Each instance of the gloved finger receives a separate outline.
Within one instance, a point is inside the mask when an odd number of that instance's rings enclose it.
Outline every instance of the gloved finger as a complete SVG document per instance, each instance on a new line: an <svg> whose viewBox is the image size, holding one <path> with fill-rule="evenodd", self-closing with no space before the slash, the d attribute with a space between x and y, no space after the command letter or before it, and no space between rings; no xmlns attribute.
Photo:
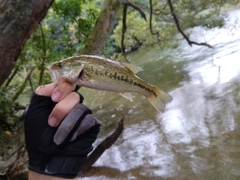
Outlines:
<svg viewBox="0 0 240 180"><path fill-rule="evenodd" d="M51 95L52 100L55 102L59 102L63 99L70 93L74 90L76 85L66 82L61 82L63 83L59 83L54 89Z"/></svg>
<svg viewBox="0 0 240 180"><path fill-rule="evenodd" d="M42 148L43 144L40 142L44 142L44 144L49 144L49 141L52 141L52 139L57 129L53 128L49 128L49 126L47 120L49 115L54 107L56 103L52 101L50 97L38 95L39 94L34 93L31 99L31 102L26 111L24 115L24 127L26 142L27 148L32 150L34 151L38 148L39 144ZM43 137L44 139L45 140L41 141Z"/></svg>
<svg viewBox="0 0 240 180"><path fill-rule="evenodd" d="M70 150L71 152L71 154L78 155L88 154L93 148L92 144L94 143L100 131L100 127L99 125L95 125L89 129L84 133L79 136L78 135L74 141L68 142L68 145L66 146L64 146L62 153L66 155L69 155Z"/></svg>
<svg viewBox="0 0 240 180"><path fill-rule="evenodd" d="M90 112L92 111L82 104L76 104L72 109L68 115L67 115L59 126L57 131L54 137L54 141L57 145L61 145L63 144L70 139L74 132L78 127L83 119L87 114L92 113Z"/></svg>
<svg viewBox="0 0 240 180"><path fill-rule="evenodd" d="M80 99L80 98L79 94L75 92L70 92L66 97L56 104L54 108L49 116L48 122L50 126L55 127L59 125L59 124L64 118L71 110L75 105L79 103Z"/></svg>
<svg viewBox="0 0 240 180"><path fill-rule="evenodd" d="M101 124L102 124L100 120L96 119L92 114L87 114L81 122L77 129L73 134L70 140L70 141L74 141L77 137L81 135L87 131L91 128L95 126L101 126Z"/></svg>

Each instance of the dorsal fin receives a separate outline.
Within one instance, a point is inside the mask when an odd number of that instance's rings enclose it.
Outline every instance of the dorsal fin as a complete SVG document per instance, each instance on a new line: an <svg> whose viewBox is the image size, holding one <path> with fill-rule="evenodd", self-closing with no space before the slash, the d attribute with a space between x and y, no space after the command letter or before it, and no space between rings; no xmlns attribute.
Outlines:
<svg viewBox="0 0 240 180"><path fill-rule="evenodd" d="M135 74L141 71L142 71L144 70L140 67L132 64L125 63L121 63L122 65L131 71Z"/></svg>

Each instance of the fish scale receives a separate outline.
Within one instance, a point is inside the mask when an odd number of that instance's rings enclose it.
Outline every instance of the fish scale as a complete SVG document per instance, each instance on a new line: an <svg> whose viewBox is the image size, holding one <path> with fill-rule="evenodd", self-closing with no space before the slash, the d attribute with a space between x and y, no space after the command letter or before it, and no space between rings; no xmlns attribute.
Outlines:
<svg viewBox="0 0 240 180"><path fill-rule="evenodd" d="M131 92L136 92L144 95L155 108L158 112L163 112L165 108L165 104L172 101L172 97L168 94L161 90L157 87L146 82L140 78L135 75L138 72L142 70L142 69L134 65L113 61L109 59L98 56L84 55L76 56L61 60L60 62L55 63L51 66L48 67L52 78L53 82L58 83L65 81L78 85L99 90L111 91L116 92L128 99L132 100Z"/></svg>

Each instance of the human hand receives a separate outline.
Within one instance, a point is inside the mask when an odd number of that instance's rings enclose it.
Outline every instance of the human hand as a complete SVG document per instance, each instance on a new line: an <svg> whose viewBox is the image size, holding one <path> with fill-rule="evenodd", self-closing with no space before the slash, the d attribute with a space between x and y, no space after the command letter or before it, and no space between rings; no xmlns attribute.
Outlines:
<svg viewBox="0 0 240 180"><path fill-rule="evenodd" d="M25 115L25 120L24 124L25 128L26 145L29 156L29 169L42 174L68 178L72 178L76 176L80 170L88 154L92 149L92 144L96 139L97 135L99 132L100 122L90 114L92 112L86 107L78 103L80 98L78 94L71 91L75 88L71 85L62 83L57 86L52 84L43 86L36 89L28 109ZM66 115L66 117L60 125L59 124ZM52 122L52 117L56 118ZM71 123L74 125L70 127Z"/></svg>
<svg viewBox="0 0 240 180"><path fill-rule="evenodd" d="M44 85L39 87L35 90L35 93L42 96L51 97L52 101L57 103L53 109L50 115L49 114L48 122L50 126L55 127L59 125L59 124L63 119L78 102L82 103L83 101L83 96L81 100L80 97L78 93L72 91L75 89L75 85L65 82L64 82L57 85L53 84Z"/></svg>

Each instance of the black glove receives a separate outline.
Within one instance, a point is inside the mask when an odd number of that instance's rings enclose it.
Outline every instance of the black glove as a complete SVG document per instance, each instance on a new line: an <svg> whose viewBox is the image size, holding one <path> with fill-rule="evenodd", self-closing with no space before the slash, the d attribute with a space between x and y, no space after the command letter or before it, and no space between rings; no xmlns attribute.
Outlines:
<svg viewBox="0 0 240 180"><path fill-rule="evenodd" d="M81 104L77 104L58 127L50 127L48 124L48 117L50 114L56 103L52 101L50 97L41 96L34 93L29 107L25 110L24 117L25 115L24 121L26 145L29 157L29 169L43 174L68 178L73 178L77 176L81 169L86 159L89 152L93 150L92 144L96 139L100 129L101 122L91 115L91 110Z"/></svg>

